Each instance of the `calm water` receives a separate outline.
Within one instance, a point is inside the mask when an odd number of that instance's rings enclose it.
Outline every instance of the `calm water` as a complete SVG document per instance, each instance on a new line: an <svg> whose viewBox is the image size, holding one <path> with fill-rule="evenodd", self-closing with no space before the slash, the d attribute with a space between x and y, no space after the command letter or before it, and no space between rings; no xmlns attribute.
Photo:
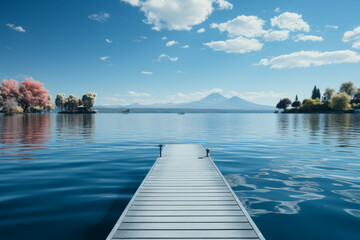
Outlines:
<svg viewBox="0 0 360 240"><path fill-rule="evenodd" d="M34 239L41 240L104 239L109 232L155 160L158 153L157 143L200 143L211 149L212 157L252 216L254 220L267 239L360 239L360 115L309 115L243 114L127 114L68 115L42 114L23 116L0 116L0 240Z"/></svg>

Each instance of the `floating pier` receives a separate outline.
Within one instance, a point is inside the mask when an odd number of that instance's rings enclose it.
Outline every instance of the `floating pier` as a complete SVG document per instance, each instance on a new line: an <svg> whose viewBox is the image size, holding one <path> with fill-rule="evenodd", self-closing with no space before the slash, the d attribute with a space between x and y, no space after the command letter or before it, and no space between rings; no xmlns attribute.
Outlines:
<svg viewBox="0 0 360 240"><path fill-rule="evenodd" d="M171 144L165 146L160 157L156 161L122 214L107 238L107 240L118 239L243 239L265 239L217 167L200 144Z"/></svg>

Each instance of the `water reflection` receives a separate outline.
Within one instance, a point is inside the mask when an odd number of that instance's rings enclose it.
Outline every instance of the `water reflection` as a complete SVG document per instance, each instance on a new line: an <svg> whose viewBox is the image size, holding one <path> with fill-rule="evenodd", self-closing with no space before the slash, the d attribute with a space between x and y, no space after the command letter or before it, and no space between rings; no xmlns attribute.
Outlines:
<svg viewBox="0 0 360 240"><path fill-rule="evenodd" d="M36 158L39 158L42 150L45 150L50 139L50 130L52 122L52 114L20 114L16 115L0 115L0 127L1 125L0 141L1 155L3 160L25 160L34 159L36 154ZM22 147L18 148L20 144Z"/></svg>
<svg viewBox="0 0 360 240"><path fill-rule="evenodd" d="M59 141L65 141L69 139L75 139L79 137L86 139L91 139L94 137L95 129L95 118L94 114L56 114L56 131Z"/></svg>

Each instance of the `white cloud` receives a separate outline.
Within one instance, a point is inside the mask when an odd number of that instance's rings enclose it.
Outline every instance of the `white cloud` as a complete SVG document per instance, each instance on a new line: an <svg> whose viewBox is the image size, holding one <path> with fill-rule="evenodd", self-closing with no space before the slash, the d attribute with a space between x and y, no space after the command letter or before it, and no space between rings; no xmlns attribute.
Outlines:
<svg viewBox="0 0 360 240"><path fill-rule="evenodd" d="M334 30L338 29L338 26L334 25L326 25L325 28L330 29L334 29Z"/></svg>
<svg viewBox="0 0 360 240"><path fill-rule="evenodd" d="M113 42L109 39L107 38L106 37L105 42L110 43L111 43Z"/></svg>
<svg viewBox="0 0 360 240"><path fill-rule="evenodd" d="M218 23L213 23L211 24L211 28L217 28L222 32L226 31L231 36L240 36L247 37L249 38L262 36L262 35L267 32L263 29L263 26L265 22L264 20L260 19L256 16L249 16L241 15L232 20L223 23L217 24Z"/></svg>
<svg viewBox="0 0 360 240"><path fill-rule="evenodd" d="M166 47L170 47L174 45L178 44L180 44L176 41L171 40L173 41L169 41L166 43Z"/></svg>
<svg viewBox="0 0 360 240"><path fill-rule="evenodd" d="M170 56L163 53L164 54L162 54L158 57L157 61L161 61L162 58L166 58L171 61L177 61L178 59L178 57L170 57Z"/></svg>
<svg viewBox="0 0 360 240"><path fill-rule="evenodd" d="M275 10L274 8L274 12L279 13L280 12L280 8L278 6Z"/></svg>
<svg viewBox="0 0 360 240"><path fill-rule="evenodd" d="M201 99L207 96L212 93L221 93L224 91L221 89L217 89L217 88L215 89L208 90L206 89L201 91L190 93L184 93L178 92L177 94L173 95L167 97L170 102L175 103L182 103L200 100Z"/></svg>
<svg viewBox="0 0 360 240"><path fill-rule="evenodd" d="M21 26L16 26L13 24L9 23L5 25L16 31L20 32L24 32L25 34L26 30Z"/></svg>
<svg viewBox="0 0 360 240"><path fill-rule="evenodd" d="M110 58L110 56L103 56L105 57L100 57L100 60L104 61Z"/></svg>
<svg viewBox="0 0 360 240"><path fill-rule="evenodd" d="M356 42L351 46L356 49L360 49L360 41Z"/></svg>
<svg viewBox="0 0 360 240"><path fill-rule="evenodd" d="M165 40L168 38L165 36L164 36L160 39Z"/></svg>
<svg viewBox="0 0 360 240"><path fill-rule="evenodd" d="M275 98L277 99L283 96L285 96L284 95L280 93L276 93L273 91L264 91L254 92L256 91L251 92L239 93L235 91L230 91L229 93L225 95L226 97L230 98L235 96L238 97L251 101L258 99L264 99Z"/></svg>
<svg viewBox="0 0 360 240"><path fill-rule="evenodd" d="M205 29L203 28L201 28L197 30L197 33L201 33L205 32Z"/></svg>
<svg viewBox="0 0 360 240"><path fill-rule="evenodd" d="M111 14L102 12L100 13L95 13L88 16L89 19L100 22L105 22L109 17L110 19L110 15Z"/></svg>
<svg viewBox="0 0 360 240"><path fill-rule="evenodd" d="M185 45L181 46L181 48L185 48L185 49L190 47L188 46L190 45Z"/></svg>
<svg viewBox="0 0 360 240"><path fill-rule="evenodd" d="M184 72L180 70L179 70L175 73L182 74Z"/></svg>
<svg viewBox="0 0 360 240"><path fill-rule="evenodd" d="M147 93L139 93L132 91L128 91L128 95L134 97L150 97L151 95Z"/></svg>
<svg viewBox="0 0 360 240"><path fill-rule="evenodd" d="M284 41L288 39L289 37L289 31L285 30L279 30L281 31L273 30L269 30L264 34L263 38L264 36L265 41L269 42L276 41Z"/></svg>
<svg viewBox="0 0 360 240"><path fill-rule="evenodd" d="M262 91L258 92L248 92L240 94L237 96L243 98L249 101L252 101L257 99L266 98L275 98L277 99L283 97L284 95L280 93L276 93L273 91Z"/></svg>
<svg viewBox="0 0 360 240"><path fill-rule="evenodd" d="M225 41L213 41L206 43L202 43L205 45L211 48L216 51L223 51L227 53L245 53L253 51L257 51L261 49L263 46L262 42L261 44L257 39L249 39L241 37L240 37L233 39L229 39Z"/></svg>
<svg viewBox="0 0 360 240"><path fill-rule="evenodd" d="M224 0L217 0L218 6L219 4L218 9L223 10L231 10L233 7L234 6L230 3Z"/></svg>
<svg viewBox="0 0 360 240"><path fill-rule="evenodd" d="M139 39L136 39L132 41L135 42L143 42L141 41L145 40L149 38L145 36L140 36Z"/></svg>
<svg viewBox="0 0 360 240"><path fill-rule="evenodd" d="M127 101L125 99L121 99L116 97L106 97L104 99L112 102L119 103L123 103ZM103 104L106 105L112 105L110 104Z"/></svg>
<svg viewBox="0 0 360 240"><path fill-rule="evenodd" d="M154 72L145 71L140 72L145 75L152 75L153 73Z"/></svg>
<svg viewBox="0 0 360 240"><path fill-rule="evenodd" d="M275 27L275 26L281 29L285 29L291 31L302 31L309 32L310 30L310 26L302 19L302 15L296 13L286 12L285 12L271 19L271 26Z"/></svg>
<svg viewBox="0 0 360 240"><path fill-rule="evenodd" d="M319 41L323 41L323 37L319 36L309 35L299 34L293 37L293 38L295 42L304 41L314 41L312 42Z"/></svg>
<svg viewBox="0 0 360 240"><path fill-rule="evenodd" d="M348 42L353 44L352 47L358 49L360 49L360 26L355 27L352 31L348 31L344 33L342 40L344 42Z"/></svg>
<svg viewBox="0 0 360 240"><path fill-rule="evenodd" d="M120 1L128 3L132 6L139 6L140 5L140 1L138 0L122 0Z"/></svg>
<svg viewBox="0 0 360 240"><path fill-rule="evenodd" d="M330 64L349 63L356 63L360 62L360 55L354 51L346 50L340 51L327 52L309 51L303 51L291 53L292 54L282 55L268 59L262 59L257 65L269 66L272 68L280 69L287 68L306 67L326 65Z"/></svg>
<svg viewBox="0 0 360 240"><path fill-rule="evenodd" d="M153 25L152 29L159 31L162 29L175 30L191 30L192 26L197 25L205 21L212 13L214 11L213 4L217 4L219 10L232 9L232 4L224 0L145 0L140 1L132 0L121 0L135 6L139 6L141 11L144 12L146 19L143 21L147 24Z"/></svg>

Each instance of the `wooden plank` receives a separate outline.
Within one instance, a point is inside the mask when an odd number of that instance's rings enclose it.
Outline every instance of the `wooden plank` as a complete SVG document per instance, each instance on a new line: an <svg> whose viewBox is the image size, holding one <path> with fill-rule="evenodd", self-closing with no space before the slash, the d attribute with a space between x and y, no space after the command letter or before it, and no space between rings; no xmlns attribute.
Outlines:
<svg viewBox="0 0 360 240"><path fill-rule="evenodd" d="M160 206L205 206L212 205L210 206L219 205L237 205L237 202L233 200L231 201L205 201L207 200L201 201L155 201L143 201L135 200L132 205L140 205L145 206L143 205Z"/></svg>
<svg viewBox="0 0 360 240"><path fill-rule="evenodd" d="M162 196L154 197L143 197L140 196L136 197L136 200L158 201L172 201L170 200L176 201L180 201L178 200L185 201L205 201L203 200L212 201L220 201L229 200L229 201L233 200L233 198L232 196L222 197L205 197L207 196L201 197L195 197L187 196L189 197L184 196L180 197L176 196L172 197L160 197Z"/></svg>
<svg viewBox="0 0 360 240"><path fill-rule="evenodd" d="M247 222L243 223L124 223L120 225L119 229L134 230L138 229L141 230L216 230L252 230L252 226Z"/></svg>
<svg viewBox="0 0 360 240"><path fill-rule="evenodd" d="M188 211L182 210L184 211L134 211L130 210L129 212L128 210L127 216L178 216L241 216L245 214L240 210L234 211L220 210L222 211L200 211L196 210Z"/></svg>
<svg viewBox="0 0 360 240"><path fill-rule="evenodd" d="M239 206L237 205L215 205L201 206L197 205L193 206L181 206L177 205L173 206L163 206L165 205L155 206L149 205L145 206L133 205L132 206L129 210L138 211L147 211L145 210L158 211L164 210L171 211L180 211L187 210L185 211L199 210L203 211L224 210L240 210Z"/></svg>
<svg viewBox="0 0 360 240"><path fill-rule="evenodd" d="M157 159L153 166L138 189L106 240L117 239L225 239L255 239L264 240L264 238L214 163L209 157L205 157L205 152L201 145L195 144L188 144L184 145L166 145L163 151L163 157Z"/></svg>
<svg viewBox="0 0 360 240"><path fill-rule="evenodd" d="M140 191L140 192L138 195L138 197L225 197L230 197L232 196L230 192L221 192L219 193L213 192L172 192L148 193Z"/></svg>
<svg viewBox="0 0 360 240"><path fill-rule="evenodd" d="M238 237L247 238L257 238L257 233L253 230L165 230L161 231L155 230L120 230L115 232L114 239L121 238L134 238L132 239L141 238L153 238L157 239L166 238L204 238L208 239L221 238L234 238Z"/></svg>
<svg viewBox="0 0 360 240"><path fill-rule="evenodd" d="M199 223L210 223L210 222L214 223L227 222L225 223L236 222L248 222L247 218L244 216L190 216L192 217L181 216L173 217L175 216L167 217L133 217L125 216L123 222L160 222L164 223L173 222L178 222Z"/></svg>

